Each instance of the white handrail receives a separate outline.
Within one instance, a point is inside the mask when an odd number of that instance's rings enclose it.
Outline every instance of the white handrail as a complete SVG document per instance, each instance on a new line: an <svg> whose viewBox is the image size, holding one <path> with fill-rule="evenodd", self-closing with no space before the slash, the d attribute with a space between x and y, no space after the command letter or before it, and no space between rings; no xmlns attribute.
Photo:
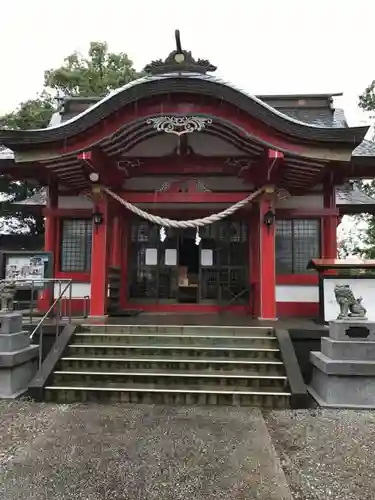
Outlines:
<svg viewBox="0 0 375 500"><path fill-rule="evenodd" d="M55 280L60 282L64 281L68 281L65 287L59 295L53 302L47 311L38 323L30 335L30 339L32 339L35 334L58 302L62 299L65 293L72 284L73 279L68 279L70 280ZM68 318L68 323L72 322L71 321L71 315L69 315Z"/></svg>

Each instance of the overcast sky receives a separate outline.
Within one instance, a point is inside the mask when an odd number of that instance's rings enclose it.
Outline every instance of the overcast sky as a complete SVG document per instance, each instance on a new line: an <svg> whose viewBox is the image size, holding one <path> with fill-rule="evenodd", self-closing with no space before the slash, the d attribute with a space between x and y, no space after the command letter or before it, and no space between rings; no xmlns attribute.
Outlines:
<svg viewBox="0 0 375 500"><path fill-rule="evenodd" d="M101 2L90 0L12 0L3 8L0 23L0 45L2 49L2 68L0 82L0 113L10 111L21 101L33 97L42 87L44 70L61 64L65 56L76 50L85 52L90 41L107 41L112 51L126 51L138 70L153 59L166 57L174 47L174 29L180 28L183 48L192 50L194 57L207 58L219 68L217 74L252 94L271 93L317 93L344 92L344 97L337 102L345 109L350 124L355 125L367 119L357 109L358 96L375 77L375 66L373 54L374 38L375 0L174 0L106 0Z"/></svg>

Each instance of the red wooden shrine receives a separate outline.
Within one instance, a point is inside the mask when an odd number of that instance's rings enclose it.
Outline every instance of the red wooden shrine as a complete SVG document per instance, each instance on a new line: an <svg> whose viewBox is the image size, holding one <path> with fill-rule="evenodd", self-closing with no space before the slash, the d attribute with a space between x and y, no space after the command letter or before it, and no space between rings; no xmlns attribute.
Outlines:
<svg viewBox="0 0 375 500"><path fill-rule="evenodd" d="M306 268L312 258L336 259L336 229L342 213L337 203L336 190L349 178L366 176L371 168L354 153L363 143L367 128L335 124L331 96L285 96L253 97L208 74L215 69L208 61L194 59L189 52L174 50L163 63L153 62L145 68L146 76L119 89L100 100L68 99L51 127L41 130L0 130L0 143L10 149L0 162L1 172L16 178L25 178L46 187L45 222L45 249L54 253L54 277L74 279L73 310L82 311L84 297L89 296L91 317L103 317L116 310L215 312L221 311L249 314L262 319L276 319L283 316L314 316L318 310L318 282L316 274ZM199 230L161 227L133 213L104 191L104 187L146 213L179 221L200 219L221 212L261 188L261 194L231 216ZM308 123L291 115L290 109L306 111L316 106L332 122L332 126ZM109 289L114 275L119 279L120 286L114 307ZM48 303L40 301L40 308L46 308Z"/></svg>

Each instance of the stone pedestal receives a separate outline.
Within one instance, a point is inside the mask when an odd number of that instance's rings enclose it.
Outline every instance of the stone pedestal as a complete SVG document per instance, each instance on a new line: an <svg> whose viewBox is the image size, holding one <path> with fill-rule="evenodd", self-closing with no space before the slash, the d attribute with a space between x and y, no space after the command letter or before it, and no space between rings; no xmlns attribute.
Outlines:
<svg viewBox="0 0 375 500"><path fill-rule="evenodd" d="M329 323L329 338L321 338L321 352L310 352L310 360L313 365L313 374L309 391L321 406L331 407L360 408L375 408L375 323L364 320L337 320Z"/></svg>
<svg viewBox="0 0 375 500"><path fill-rule="evenodd" d="M28 388L29 383L36 373L37 369L37 359L39 347L36 345L30 345L29 332L22 331L22 315L16 312L0 312L0 398L15 398L25 392Z"/></svg>

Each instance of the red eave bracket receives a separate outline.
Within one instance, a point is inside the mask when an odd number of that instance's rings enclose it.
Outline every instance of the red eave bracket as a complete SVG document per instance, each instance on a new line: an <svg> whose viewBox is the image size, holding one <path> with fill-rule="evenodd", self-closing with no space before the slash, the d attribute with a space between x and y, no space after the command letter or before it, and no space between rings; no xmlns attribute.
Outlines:
<svg viewBox="0 0 375 500"><path fill-rule="evenodd" d="M265 184L277 184L280 179L281 175L281 168L283 164L284 160L284 153L277 150L272 149L268 148L270 149L266 149L265 154L255 166L249 170L249 174L255 182L256 186L261 186Z"/></svg>
<svg viewBox="0 0 375 500"><path fill-rule="evenodd" d="M100 148L96 147L89 150L79 153L77 157L80 162L87 167L89 167L90 171L95 172L99 174L99 182L106 185L121 188L124 181L123 176L119 170L117 164L113 159L108 157Z"/></svg>

